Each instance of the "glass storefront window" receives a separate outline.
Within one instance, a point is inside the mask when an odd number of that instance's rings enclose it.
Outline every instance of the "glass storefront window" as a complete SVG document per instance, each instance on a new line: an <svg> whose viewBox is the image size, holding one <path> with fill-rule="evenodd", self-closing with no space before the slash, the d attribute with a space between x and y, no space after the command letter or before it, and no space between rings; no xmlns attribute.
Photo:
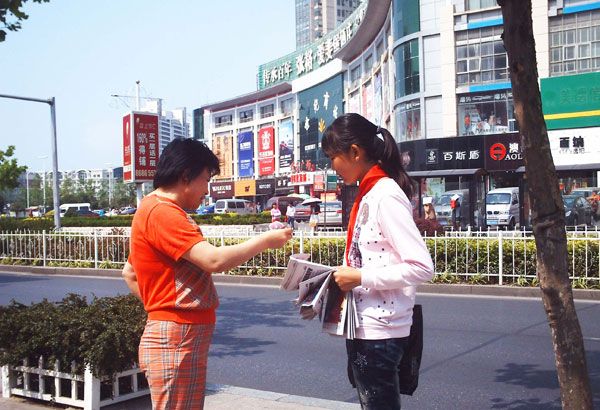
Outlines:
<svg viewBox="0 0 600 410"><path fill-rule="evenodd" d="M395 83L396 98L400 98L407 95L419 92L420 90L419 71L419 50L418 39L414 39L397 47L394 51L394 56L396 67L396 85Z"/></svg>
<svg viewBox="0 0 600 410"><path fill-rule="evenodd" d="M421 138L420 107L420 100L414 100L409 102L403 103L398 106L396 112L396 121L397 127L396 138L400 141L412 140Z"/></svg>
<svg viewBox="0 0 600 410"><path fill-rule="evenodd" d="M420 31L420 0L393 0L393 19L392 23L394 36L395 39L399 39L410 34Z"/></svg>
<svg viewBox="0 0 600 410"><path fill-rule="evenodd" d="M516 123L514 116L513 100L511 91L505 90L504 91L485 93L458 95L458 128L460 136L471 135L490 134L512 132L517 131Z"/></svg>

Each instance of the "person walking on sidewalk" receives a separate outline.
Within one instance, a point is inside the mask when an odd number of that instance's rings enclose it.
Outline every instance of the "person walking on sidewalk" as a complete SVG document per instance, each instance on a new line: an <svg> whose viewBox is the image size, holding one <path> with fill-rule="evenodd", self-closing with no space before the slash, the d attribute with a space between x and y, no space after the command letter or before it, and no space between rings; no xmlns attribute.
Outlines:
<svg viewBox="0 0 600 410"><path fill-rule="evenodd" d="M146 375L150 388L153 409L203 409L208 349L215 324L215 311L219 302L211 274L231 269L269 248L281 248L291 237L291 229L270 231L237 245L216 247L205 240L199 227L184 209L196 209L207 193L211 177L219 173L219 160L205 144L191 139L172 141L161 154L154 179L155 190L143 199L134 216L131 231L130 254L122 273L129 290L143 302L148 318L139 346L139 365Z"/></svg>
<svg viewBox="0 0 600 410"><path fill-rule="evenodd" d="M321 148L331 160L333 168L346 184L352 185L359 181L359 191L349 217L344 266L338 267L334 275L335 281L342 290L353 292L359 320L355 339L346 341L349 380L357 389L361 407L368 410L400 409L400 396L398 368L408 341L411 326L416 286L431 279L434 273L431 257L413 220L410 200L413 190L412 181L402 167L396 142L390 133L357 114L349 113L339 117L325 130Z"/></svg>
<svg viewBox="0 0 600 410"><path fill-rule="evenodd" d="M295 207L293 203L290 203L287 208L286 212L287 222L289 226L293 229L295 229Z"/></svg>

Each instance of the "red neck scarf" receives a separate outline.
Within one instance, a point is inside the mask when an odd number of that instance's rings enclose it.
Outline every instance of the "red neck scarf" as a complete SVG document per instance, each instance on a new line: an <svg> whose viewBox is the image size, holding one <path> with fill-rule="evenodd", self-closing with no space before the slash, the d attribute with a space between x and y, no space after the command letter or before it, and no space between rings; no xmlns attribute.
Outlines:
<svg viewBox="0 0 600 410"><path fill-rule="evenodd" d="M379 165L374 165L365 175L359 184L359 189L358 194L353 204L349 218L348 227L346 249L346 254L345 256L347 265L350 266L348 258L348 254L352 241L354 229L361 200L373 187L380 179L389 176Z"/></svg>

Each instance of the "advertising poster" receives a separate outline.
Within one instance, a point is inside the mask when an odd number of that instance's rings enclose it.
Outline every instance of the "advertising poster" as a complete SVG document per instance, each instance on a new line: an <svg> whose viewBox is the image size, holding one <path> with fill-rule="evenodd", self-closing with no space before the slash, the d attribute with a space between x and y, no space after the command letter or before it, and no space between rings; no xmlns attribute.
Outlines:
<svg viewBox="0 0 600 410"><path fill-rule="evenodd" d="M373 113L373 117L372 121L377 125L381 125L383 120L382 91L382 76L380 71L374 76L374 86Z"/></svg>
<svg viewBox="0 0 600 410"><path fill-rule="evenodd" d="M250 132L243 132L238 134L238 175L241 177L250 177L254 175L254 163L253 132L249 131Z"/></svg>
<svg viewBox="0 0 600 410"><path fill-rule="evenodd" d="M369 81L362 89L363 95L363 113L364 117L368 119L369 121L374 122L373 113L373 82Z"/></svg>
<svg viewBox="0 0 600 410"><path fill-rule="evenodd" d="M336 118L344 113L343 100L343 74L339 74L315 86L303 91L298 94L299 107L300 162L298 171L309 170L314 170L315 167L324 168L329 167L329 160L321 150L320 144L324 131Z"/></svg>
<svg viewBox="0 0 600 410"><path fill-rule="evenodd" d="M349 98L347 106L349 114L350 113L360 113L360 95L358 91L354 91L353 93L349 94Z"/></svg>
<svg viewBox="0 0 600 410"><path fill-rule="evenodd" d="M549 142L555 166L564 165L568 165L598 163L600 158L600 127L585 128L561 130L553 130L548 132Z"/></svg>
<svg viewBox="0 0 600 410"><path fill-rule="evenodd" d="M235 181L234 187L235 197L247 197L256 195L256 184L255 180L251 179L252 180L245 180Z"/></svg>
<svg viewBox="0 0 600 410"><path fill-rule="evenodd" d="M287 120L280 123L278 136L279 144L279 171L283 173L291 171L291 167L294 161L294 129L292 120Z"/></svg>
<svg viewBox="0 0 600 410"><path fill-rule="evenodd" d="M213 200L224 199L228 199L234 196L234 182L214 182L210 184L210 195Z"/></svg>
<svg viewBox="0 0 600 410"><path fill-rule="evenodd" d="M129 113L123 117L123 178L124 182L133 182L132 173L131 148L131 114Z"/></svg>
<svg viewBox="0 0 600 410"><path fill-rule="evenodd" d="M133 112L123 118L123 135L124 163L123 165L125 182L148 182L154 179L159 154L158 145L158 115L149 113L137 113Z"/></svg>
<svg viewBox="0 0 600 410"><path fill-rule="evenodd" d="M274 147L275 149L274 127L266 127L258 130L258 147L259 169L259 176L273 175L275 171L275 166Z"/></svg>
<svg viewBox="0 0 600 410"><path fill-rule="evenodd" d="M212 150L219 160L220 172L218 177L223 178L233 177L233 136L228 133L213 136L212 146Z"/></svg>

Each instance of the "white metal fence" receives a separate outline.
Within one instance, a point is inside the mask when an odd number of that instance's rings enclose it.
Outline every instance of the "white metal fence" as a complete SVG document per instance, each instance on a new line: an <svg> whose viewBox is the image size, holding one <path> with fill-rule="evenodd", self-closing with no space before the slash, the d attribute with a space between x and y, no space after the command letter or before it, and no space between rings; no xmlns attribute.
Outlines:
<svg viewBox="0 0 600 410"><path fill-rule="evenodd" d="M424 237L434 262L438 281L465 281L475 283L499 283L531 284L536 278L536 264L535 241L530 232L476 231L468 235L463 232L446 232L444 236ZM103 268L121 268L126 260L129 249L129 234L117 231L71 232L45 232L0 232L0 263L42 266L57 266ZM283 274L289 255L296 253L309 253L313 261L334 266L341 264L344 256L345 235L338 232L320 232L316 235L300 230L284 249L264 251L231 273L272 276ZM600 232L596 231L568 232L569 267L571 279L583 287L600 286ZM206 234L207 241L218 246L240 243L256 233L250 231L235 235L228 235L222 230Z"/></svg>
<svg viewBox="0 0 600 410"><path fill-rule="evenodd" d="M82 375L75 372L75 364L71 366L71 372L60 371L60 364L57 360L50 369L41 356L36 366L30 366L26 359L22 366L12 367L6 365L1 367L2 387L3 397L8 398L13 395L41 400L89 410L97 410L103 406L114 404L149 394L149 388L145 377L138 367L116 374L112 380L102 381L94 376L87 367Z"/></svg>

